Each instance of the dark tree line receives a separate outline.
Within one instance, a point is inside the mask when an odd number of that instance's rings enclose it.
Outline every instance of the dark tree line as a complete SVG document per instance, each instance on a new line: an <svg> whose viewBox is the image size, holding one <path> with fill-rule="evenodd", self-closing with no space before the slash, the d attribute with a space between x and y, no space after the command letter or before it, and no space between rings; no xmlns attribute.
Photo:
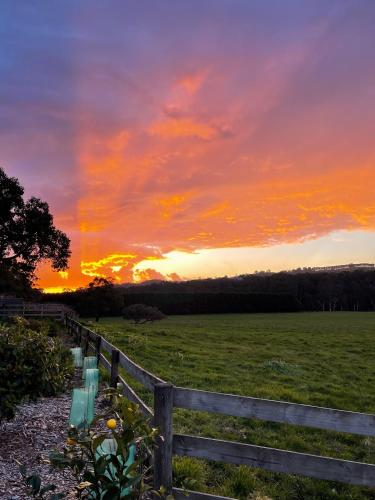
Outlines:
<svg viewBox="0 0 375 500"><path fill-rule="evenodd" d="M153 282L135 285L89 287L62 294L45 296L45 300L64 302L77 310L82 316L121 315L123 308L133 304L143 303L147 305L157 307L166 314L189 314L247 312L327 311L375 311L375 271L359 270L350 272L312 272L261 274L245 275L233 278L224 278L184 281L176 283L172 282Z"/></svg>

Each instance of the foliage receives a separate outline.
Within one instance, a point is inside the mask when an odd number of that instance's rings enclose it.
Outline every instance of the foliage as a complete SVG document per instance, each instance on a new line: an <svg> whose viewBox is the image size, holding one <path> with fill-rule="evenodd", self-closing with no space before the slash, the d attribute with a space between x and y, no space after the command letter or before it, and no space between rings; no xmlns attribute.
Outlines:
<svg viewBox="0 0 375 500"><path fill-rule="evenodd" d="M140 324L148 322L155 322L153 321L164 319L165 315L156 307L148 306L144 304L134 304L124 308L123 311L123 318L126 319L133 320L135 324Z"/></svg>
<svg viewBox="0 0 375 500"><path fill-rule="evenodd" d="M205 486L208 476L208 467L204 462L193 457L181 456L175 456L173 459L173 478L175 486L183 489L197 491L205 491Z"/></svg>
<svg viewBox="0 0 375 500"><path fill-rule="evenodd" d="M22 318L16 318L16 324L0 325L0 378L2 382L0 386L0 419L13 417L16 405L25 397L33 399L40 396L49 396L54 395L63 390L67 379L72 374L73 368L70 352L62 344L60 340L48 336L49 329L47 323L43 328L43 324L38 325L39 331L32 329L28 321Z"/></svg>
<svg viewBox="0 0 375 500"><path fill-rule="evenodd" d="M153 493L152 489L148 484L150 480L150 466L148 465L157 434L157 430L151 427L140 411L138 405L130 402L118 391L111 389L105 394L112 400L112 405L106 413L96 418L93 425L102 423L114 414L115 418L107 421L107 431L90 429L86 431L79 431L73 427L69 431L68 443L63 453L53 452L50 456L51 465L62 468L70 467L77 479L77 492L79 496L87 495L91 498L100 498L114 500L122 498L135 497L141 498L146 492ZM98 449L108 437L113 438L116 444L116 449L110 454L98 454ZM136 456L133 464L126 465L132 445L137 448ZM121 493L128 488L127 494Z"/></svg>
<svg viewBox="0 0 375 500"><path fill-rule="evenodd" d="M119 318L104 318L101 324L105 337L119 349L129 353L129 340L147 335L148 341L144 348L134 350L131 355L132 359L149 371L179 386L329 407L362 412L375 413L375 370L374 313L345 312L319 313L169 316L168 320L148 325L134 325ZM174 412L174 431L185 434L198 434L204 436L363 462L375 463L375 439L290 425L177 409ZM236 492L241 492L240 498L257 493L279 500L311 499L316 500L338 499L368 500L374 497L373 490L297 476L273 473L244 467L238 473L236 465L201 462L206 490L217 495L226 495L237 499ZM149 391L134 382L133 386L147 404L152 404ZM179 480L191 478L188 464L184 475L184 464L180 464Z"/></svg>
<svg viewBox="0 0 375 500"><path fill-rule="evenodd" d="M37 265L42 261L49 260L52 264L52 268L57 271L66 270L70 253L69 247L70 243L68 237L54 226L53 217L50 213L48 204L38 198L33 197L26 201L23 200L24 189L19 183L18 179L7 176L4 170L0 168L0 284L3 291L15 290L19 291L30 286L35 277L34 273Z"/></svg>
<svg viewBox="0 0 375 500"><path fill-rule="evenodd" d="M114 301L113 294L113 280L101 277L95 277L94 280L89 283L86 289L86 299L89 307L92 307L94 311L94 315L97 323L100 319L100 317L106 314L110 311L116 301Z"/></svg>
<svg viewBox="0 0 375 500"><path fill-rule="evenodd" d="M357 270L349 272L310 272L262 274L247 275L231 278L203 279L178 282L167 282L120 285L113 286L106 301L106 310L103 314L110 316L120 316L123 307L141 303L157 307L167 315L184 314L242 313L310 311L375 311L375 270ZM73 307L81 316L94 316L96 312L94 303L91 299L89 288L45 297L46 300L63 302Z"/></svg>
<svg viewBox="0 0 375 500"><path fill-rule="evenodd" d="M33 497L38 499L59 500L65 497L65 495L61 493L53 494L48 494L48 493L56 490L57 486L53 484L48 484L43 486L41 479L39 475L34 473L28 475L27 469L25 465L20 464L19 470L24 481L27 487L29 492Z"/></svg>

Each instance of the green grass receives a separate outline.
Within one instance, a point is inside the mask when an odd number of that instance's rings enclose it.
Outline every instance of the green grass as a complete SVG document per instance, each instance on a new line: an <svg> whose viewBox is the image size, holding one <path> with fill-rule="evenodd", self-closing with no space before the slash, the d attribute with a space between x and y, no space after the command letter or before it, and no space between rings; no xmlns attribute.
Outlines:
<svg viewBox="0 0 375 500"><path fill-rule="evenodd" d="M181 386L365 412L375 413L375 313L300 313L298 314L175 316L153 324L136 326L119 318L106 318L94 327L145 368L164 379ZM352 460L375 463L375 439L300 427L184 410L175 410L174 421L176 431L255 444ZM330 482L217 463L207 464L186 458L175 461L175 476L178 484L187 483L197 477L195 489L238 498L253 498L262 494L275 499L362 499L375 498L375 491ZM136 385L143 398L151 403L150 394ZM196 472L197 462L201 469L201 475Z"/></svg>

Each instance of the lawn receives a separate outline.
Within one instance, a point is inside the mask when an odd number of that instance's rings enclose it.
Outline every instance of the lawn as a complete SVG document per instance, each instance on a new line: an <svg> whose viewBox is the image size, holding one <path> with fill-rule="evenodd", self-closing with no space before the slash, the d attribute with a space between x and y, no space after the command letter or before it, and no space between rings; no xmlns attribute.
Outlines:
<svg viewBox="0 0 375 500"><path fill-rule="evenodd" d="M174 316L156 323L136 326L119 318L106 318L93 326L143 367L164 379L181 386L365 412L375 413L375 313L344 313L257 314ZM352 460L375 463L375 439L280 424L181 410L175 410L174 421L176 431L255 444ZM278 499L347 499L375 498L375 492L336 483L280 474L273 474L260 470L221 464L209 464L184 457L175 461L175 476L177 485L185 478L185 483L195 489L238 498L256 498L256 494ZM140 389L140 394L150 403L150 394Z"/></svg>

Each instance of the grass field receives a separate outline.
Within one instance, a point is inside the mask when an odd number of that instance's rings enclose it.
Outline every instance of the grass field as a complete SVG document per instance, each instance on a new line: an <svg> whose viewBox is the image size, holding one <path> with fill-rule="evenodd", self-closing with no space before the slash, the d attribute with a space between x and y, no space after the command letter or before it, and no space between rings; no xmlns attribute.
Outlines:
<svg viewBox="0 0 375 500"><path fill-rule="evenodd" d="M106 318L93 326L143 367L166 380L181 386L303 403L342 409L375 413L375 313L345 313L301 313L297 314L174 316L156 323L136 326L119 318ZM176 431L328 456L371 463L375 463L375 439L288 425L229 417L185 410L175 410L174 422ZM276 499L363 499L375 498L375 491L324 481L216 463L209 463L187 458L177 458L175 462L175 481L195 489L238 498L262 498L262 495ZM140 389L140 394L150 403L150 394Z"/></svg>

